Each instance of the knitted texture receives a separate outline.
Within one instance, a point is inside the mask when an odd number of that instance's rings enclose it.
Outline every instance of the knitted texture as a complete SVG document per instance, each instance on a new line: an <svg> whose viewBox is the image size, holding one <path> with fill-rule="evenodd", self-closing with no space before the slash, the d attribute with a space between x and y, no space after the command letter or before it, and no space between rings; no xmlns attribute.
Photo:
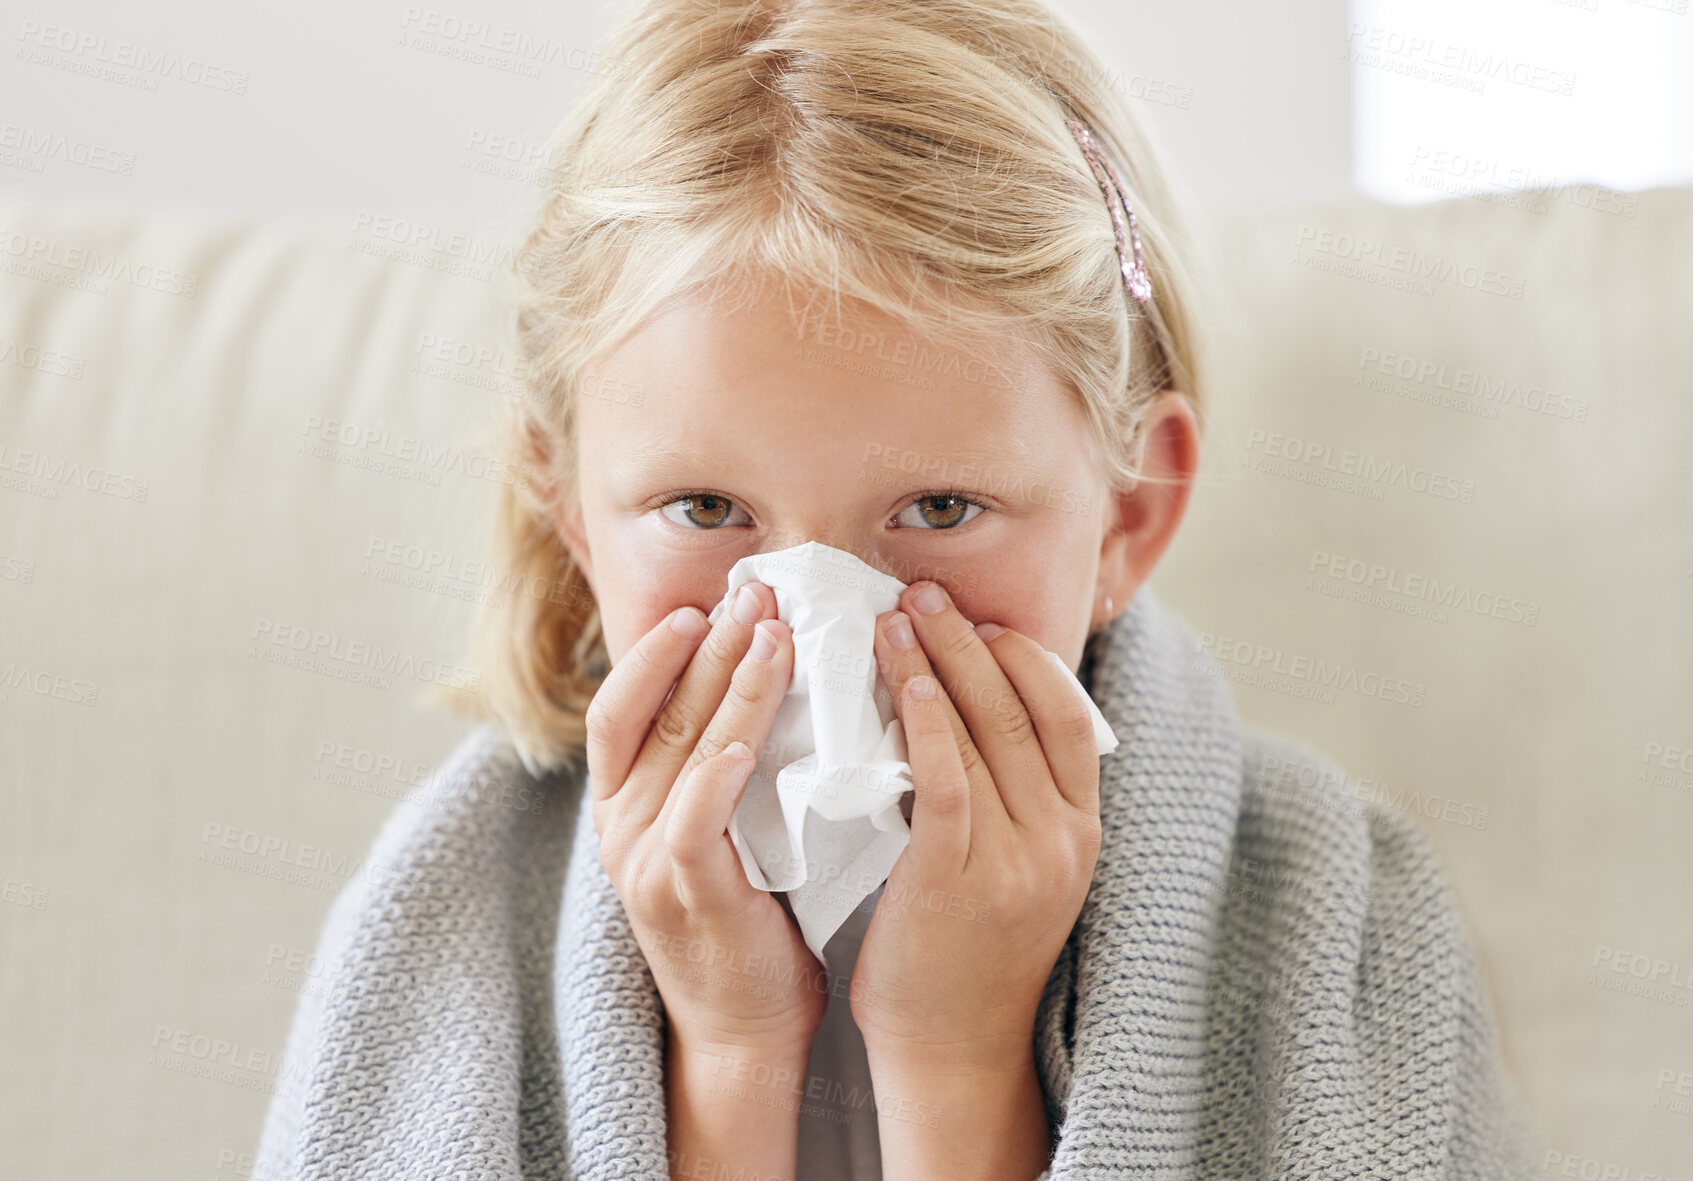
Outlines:
<svg viewBox="0 0 1693 1181"><path fill-rule="evenodd" d="M1295 740L1240 725L1222 673L1184 622L1143 587L1126 610L1089 641L1079 676L1122 741L1101 763L1102 846L1091 889L1038 1004L1033 1049L1055 1141L1049 1181L1116 1178L1310 1179L1371 1178L1509 1181L1535 1175L1521 1103L1499 1057L1495 1018L1464 927L1428 841L1407 816L1346 792L1342 771ZM667 1178L662 1006L652 975L601 862L583 775L530 776L494 728L482 724L383 824L369 857L384 873L360 875L335 899L317 945L323 978L301 996L256 1156L254 1181Z"/></svg>

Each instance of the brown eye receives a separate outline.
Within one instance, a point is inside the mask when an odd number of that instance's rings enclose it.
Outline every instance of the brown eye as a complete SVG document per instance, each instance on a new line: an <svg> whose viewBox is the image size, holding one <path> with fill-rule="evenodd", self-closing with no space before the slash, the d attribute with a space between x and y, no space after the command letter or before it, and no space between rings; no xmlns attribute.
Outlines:
<svg viewBox="0 0 1693 1181"><path fill-rule="evenodd" d="M723 497L708 493L692 493L679 496L665 503L660 510L668 519L681 526L702 530L719 528L729 523L733 502ZM682 506L683 519L678 519L670 510L677 506Z"/></svg>
<svg viewBox="0 0 1693 1181"><path fill-rule="evenodd" d="M985 506L956 494L947 493L922 496L901 512L901 517L915 509L923 523L914 525L907 523L907 527L941 530L951 529L973 519L985 510Z"/></svg>
<svg viewBox="0 0 1693 1181"><path fill-rule="evenodd" d="M727 501L714 496L689 497L684 503L696 506L696 508L684 510L693 523L709 528L722 524L727 518ZM702 520L695 515L696 511L705 515L706 519Z"/></svg>

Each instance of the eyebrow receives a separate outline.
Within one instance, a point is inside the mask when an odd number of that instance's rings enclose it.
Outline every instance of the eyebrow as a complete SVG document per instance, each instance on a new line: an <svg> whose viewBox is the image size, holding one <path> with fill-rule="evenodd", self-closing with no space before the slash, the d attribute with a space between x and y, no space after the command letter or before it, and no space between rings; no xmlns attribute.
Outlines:
<svg viewBox="0 0 1693 1181"><path fill-rule="evenodd" d="M869 443L860 461L864 464L908 475L915 479L933 478L943 479L968 467L980 472L1029 465L1036 457L1033 448L1020 438L1003 447L954 450L943 453L931 453L887 443ZM696 447L648 442L619 447L618 466L626 472L648 475L668 466L698 465L703 466L722 461L724 457Z"/></svg>

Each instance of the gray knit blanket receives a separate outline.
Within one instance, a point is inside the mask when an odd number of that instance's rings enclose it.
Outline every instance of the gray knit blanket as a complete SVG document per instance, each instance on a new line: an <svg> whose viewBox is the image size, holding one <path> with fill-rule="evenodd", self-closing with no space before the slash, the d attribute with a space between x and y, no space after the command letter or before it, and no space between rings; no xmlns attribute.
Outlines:
<svg viewBox="0 0 1693 1181"><path fill-rule="evenodd" d="M1039 1003L1033 1048L1055 1141L1051 1181L1117 1178L1319 1179L1370 1178L1507 1180L1534 1176L1527 1121L1501 1060L1491 1000L1438 861L1412 819L1346 791L1340 770L1300 742L1239 724L1226 681L1185 623L1145 589L1088 647L1079 674L1122 743L1101 761L1102 848L1091 889ZM652 976L601 862L582 772L531 777L495 729L483 724L383 824L363 872L337 895L316 946L320 971L303 987L255 1158L254 1181L667 1178L662 1005Z"/></svg>

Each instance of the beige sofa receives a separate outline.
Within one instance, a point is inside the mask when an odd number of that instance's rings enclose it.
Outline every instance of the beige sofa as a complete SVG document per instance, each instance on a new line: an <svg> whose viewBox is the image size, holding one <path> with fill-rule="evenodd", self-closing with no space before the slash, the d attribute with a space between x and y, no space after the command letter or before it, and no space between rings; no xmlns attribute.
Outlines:
<svg viewBox="0 0 1693 1181"><path fill-rule="evenodd" d="M501 475L478 438L495 405L518 391L500 270L392 238L10 206L0 214L0 948L0 1175L244 1178L289 1020L330 898L410 781L453 748L467 724L416 704L428 681L462 677L482 518ZM1412 209L1363 204L1259 209L1202 224L1217 297L1217 412L1196 504L1155 584L1202 633L1248 718L1305 738L1349 768L1348 794L1412 810L1438 848L1494 983L1508 1056L1544 1142L1548 1176L1685 1174L1693 1153L1693 547L1693 190L1656 190L1619 199L1572 187L1529 209L1475 199ZM399 652L392 671L371 675L354 652ZM327 647L301 662L291 640L309 634Z"/></svg>

